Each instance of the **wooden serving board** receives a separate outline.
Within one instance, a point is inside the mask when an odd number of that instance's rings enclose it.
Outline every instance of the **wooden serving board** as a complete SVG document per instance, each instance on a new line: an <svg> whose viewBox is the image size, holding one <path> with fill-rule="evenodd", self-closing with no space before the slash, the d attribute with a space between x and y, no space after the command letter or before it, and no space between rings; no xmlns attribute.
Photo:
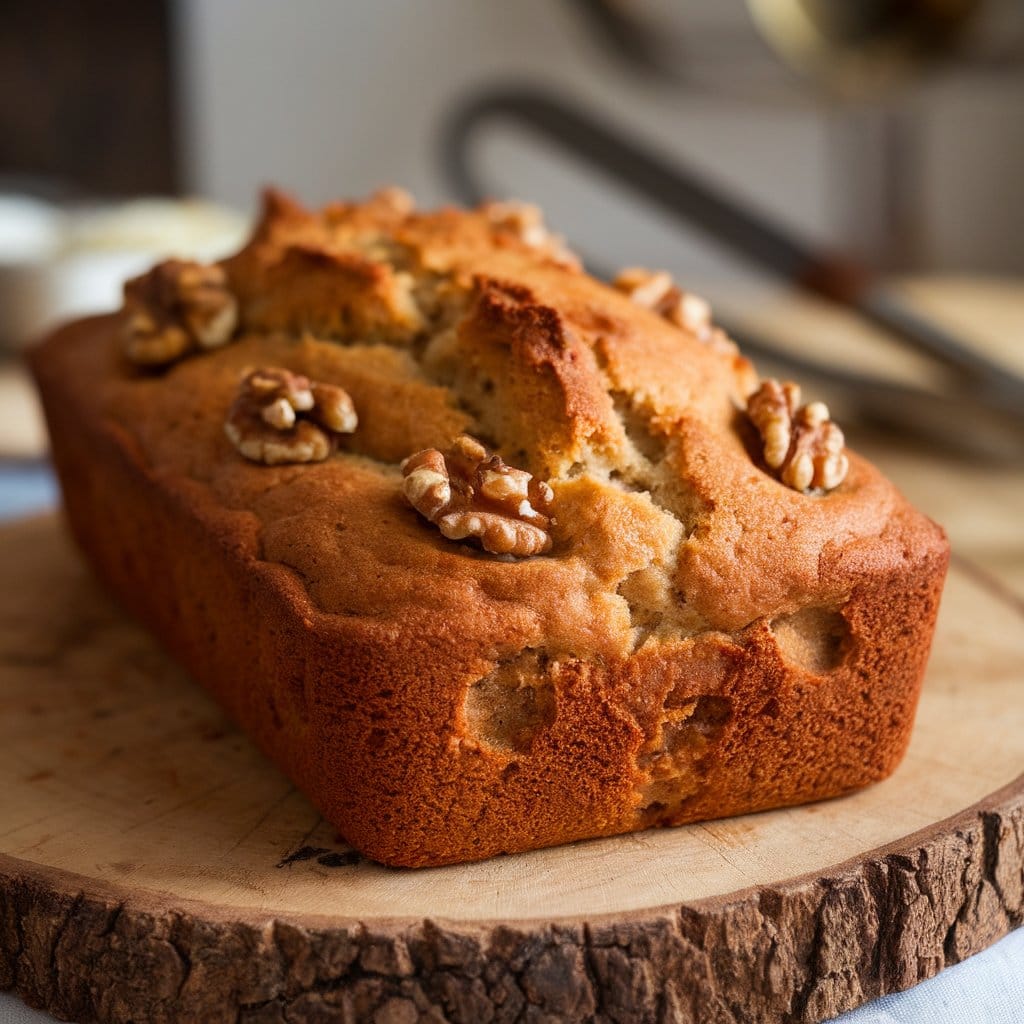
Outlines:
<svg viewBox="0 0 1024 1024"><path fill-rule="evenodd" d="M52 516L0 528L0 931L0 989L12 988L30 1003L77 1021L441 1021L821 1020L887 991L905 988L993 942L1023 920L1024 886L1024 608L964 562L954 562L911 752L893 779L846 799L735 819L590 842L451 868L402 872L366 862L344 846L305 800L132 621L100 592Z"/></svg>

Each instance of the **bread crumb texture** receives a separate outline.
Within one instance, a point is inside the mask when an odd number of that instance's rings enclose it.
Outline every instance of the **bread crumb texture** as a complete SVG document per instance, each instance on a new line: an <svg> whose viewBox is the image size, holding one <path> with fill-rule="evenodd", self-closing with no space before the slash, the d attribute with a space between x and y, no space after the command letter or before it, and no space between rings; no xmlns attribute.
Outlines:
<svg viewBox="0 0 1024 1024"><path fill-rule="evenodd" d="M513 217L505 204L419 213L394 189L311 213L277 192L268 193L255 235L241 252L219 265L238 312L233 340L158 367L132 365L122 343L131 310L73 325L50 339L34 356L74 531L105 579L143 616L356 847L391 864L434 864L809 800L848 791L891 772L906 746L947 559L945 537L864 460L849 452L849 473L835 490L804 493L780 482L763 460L761 438L745 412L759 377L708 318L672 317L588 276L536 216ZM424 449L447 450L463 433L551 489L549 550L533 557L498 556L444 535L403 497L401 462ZM344 391L359 420L322 461L265 465L243 457L225 433L225 421L246 375L269 366ZM110 473L101 488L78 465L91 458Z"/></svg>

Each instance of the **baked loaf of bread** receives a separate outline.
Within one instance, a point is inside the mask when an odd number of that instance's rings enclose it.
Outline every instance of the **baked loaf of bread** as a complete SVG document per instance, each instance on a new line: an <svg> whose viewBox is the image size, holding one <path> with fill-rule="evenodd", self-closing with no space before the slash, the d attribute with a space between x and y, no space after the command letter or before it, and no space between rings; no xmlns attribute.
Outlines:
<svg viewBox="0 0 1024 1024"><path fill-rule="evenodd" d="M124 310L63 327L32 353L72 532L100 577L214 696L357 850L388 865L434 865L832 797L881 779L894 769L907 745L949 554L942 530L916 512L872 466L848 451L821 403L802 405L796 387L760 379L711 320L705 303L675 287L667 275L630 269L611 287L589 277L531 207L504 203L419 214L403 192L386 189L363 204L336 204L314 214L271 192L253 238L238 255L212 267L169 261L126 286Z"/></svg>

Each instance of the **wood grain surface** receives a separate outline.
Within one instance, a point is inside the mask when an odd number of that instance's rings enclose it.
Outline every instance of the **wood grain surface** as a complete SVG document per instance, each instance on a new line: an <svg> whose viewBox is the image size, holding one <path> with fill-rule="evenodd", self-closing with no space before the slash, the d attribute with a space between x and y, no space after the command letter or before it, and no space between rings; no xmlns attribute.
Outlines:
<svg viewBox="0 0 1024 1024"><path fill-rule="evenodd" d="M1021 921L1024 910L1024 614L962 561L953 567L911 751L893 779L841 801L599 841L446 869L397 872L364 861L345 847L303 799L131 620L103 596L67 544L54 517L45 517L0 529L0 559L6 568L0 615L0 981L33 1004L78 1021L292 1020L452 1021L817 1020L917 981L989 944Z"/></svg>

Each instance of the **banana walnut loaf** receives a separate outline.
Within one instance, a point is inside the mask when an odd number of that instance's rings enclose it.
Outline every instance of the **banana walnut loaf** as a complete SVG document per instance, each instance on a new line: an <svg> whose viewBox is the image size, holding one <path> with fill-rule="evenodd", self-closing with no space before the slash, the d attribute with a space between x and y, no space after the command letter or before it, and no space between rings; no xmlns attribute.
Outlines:
<svg viewBox="0 0 1024 1024"><path fill-rule="evenodd" d="M236 256L211 266L169 260L126 285L123 309L61 328L32 353L72 533L100 577L230 713L356 849L388 865L435 865L837 796L885 777L907 748L946 568L947 540L869 464L850 451L824 404L803 400L795 384L761 379L714 322L707 304L662 273L629 268L610 286L589 277L532 206L510 203L419 213L402 191L388 188L361 204L338 203L315 214L271 191L252 239Z"/></svg>

